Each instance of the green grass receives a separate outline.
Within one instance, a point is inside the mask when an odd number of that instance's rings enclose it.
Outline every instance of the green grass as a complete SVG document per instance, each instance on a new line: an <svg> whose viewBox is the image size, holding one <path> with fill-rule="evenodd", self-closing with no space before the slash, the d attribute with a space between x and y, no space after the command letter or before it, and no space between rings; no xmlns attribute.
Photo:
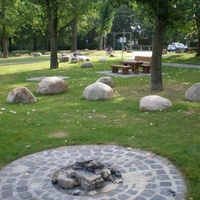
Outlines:
<svg viewBox="0 0 200 200"><path fill-rule="evenodd" d="M170 53L163 55L163 62L179 63L188 64L198 64L199 66L200 62L200 57L195 55L197 54L195 53L178 53L170 52Z"/></svg>
<svg viewBox="0 0 200 200"><path fill-rule="evenodd" d="M95 71L110 70L110 64L119 62L121 55L114 58L108 58L108 62L104 63L99 62L99 58L104 56L105 52L95 52L95 56L89 52L85 54L90 56L94 64L93 68L84 69L80 68L81 63L76 64L66 63L60 63L59 69L55 70L49 70L49 57L45 56L36 58L31 57L19 58L0 59L0 139L0 168L1 168L16 159L29 154L51 148L68 145L101 144L114 144L151 151L167 158L174 163L184 176L188 189L187 198L196 200L200 199L200 136L199 132L200 128L200 106L199 102L189 102L185 100L184 93L190 86L199 81L199 77L200 73L199 69L194 69L167 67L163 67L164 92L150 92L150 77L142 77L126 78L112 77L115 84L114 90L116 94L116 98L105 101L89 101L82 98L82 93L85 87L94 82L102 76ZM57 95L39 95L35 91L38 82L27 82L26 78L52 75L60 75L69 77L66 81L69 87L69 92ZM171 100L173 104L172 108L166 111L150 112L141 112L139 108L139 102L142 97L150 94L156 94L162 96ZM11 104L6 102L7 95L13 88L19 86L25 86L34 93L37 99L37 103L28 105L18 104ZM171 54L172 58L168 55L163 59L170 62L174 60L178 62L180 58L175 59L174 55L181 56L181 54ZM190 60L190 63L194 63L195 57L182 60ZM131 54L125 54L128 58ZM183 54L187 57L189 54ZM12 111L17 112L14 115Z"/></svg>

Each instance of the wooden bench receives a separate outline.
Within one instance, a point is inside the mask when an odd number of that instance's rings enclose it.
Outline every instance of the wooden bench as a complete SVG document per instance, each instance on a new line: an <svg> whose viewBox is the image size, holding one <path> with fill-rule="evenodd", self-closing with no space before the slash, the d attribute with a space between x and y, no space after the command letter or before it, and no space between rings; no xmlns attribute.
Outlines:
<svg viewBox="0 0 200 200"><path fill-rule="evenodd" d="M150 73L151 63L151 57L143 56L135 56L135 60L139 62L143 62L143 64L136 65L138 66L138 71L140 66L141 67L143 68L143 73Z"/></svg>
<svg viewBox="0 0 200 200"><path fill-rule="evenodd" d="M116 65L111 65L112 71L112 73L118 73L118 70L121 69L122 69L122 74L126 75L129 74L129 69L131 69L131 66Z"/></svg>

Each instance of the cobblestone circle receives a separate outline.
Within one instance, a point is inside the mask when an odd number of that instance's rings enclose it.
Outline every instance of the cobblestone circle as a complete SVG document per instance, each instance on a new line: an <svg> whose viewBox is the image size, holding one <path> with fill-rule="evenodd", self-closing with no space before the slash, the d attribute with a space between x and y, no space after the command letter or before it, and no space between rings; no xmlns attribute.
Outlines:
<svg viewBox="0 0 200 200"><path fill-rule="evenodd" d="M11 163L1 170L0 171L0 199L5 200L183 200L185 199L184 195L186 191L186 187L183 178L177 169L168 160L150 152L110 145L87 145L85 146L67 146L40 152L26 156ZM51 183L51 178L53 173L61 168L74 164L77 159L97 159L103 163L107 163L115 167L121 172L123 179L123 184L116 189L109 192L90 196L75 196L69 195L62 191L57 190Z"/></svg>

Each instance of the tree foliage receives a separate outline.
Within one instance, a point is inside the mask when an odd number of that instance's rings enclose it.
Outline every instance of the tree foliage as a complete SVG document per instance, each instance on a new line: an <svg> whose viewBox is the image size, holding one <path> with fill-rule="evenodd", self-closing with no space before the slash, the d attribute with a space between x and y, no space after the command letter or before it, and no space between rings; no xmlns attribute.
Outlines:
<svg viewBox="0 0 200 200"><path fill-rule="evenodd" d="M168 29L176 23L179 22L182 16L184 6L184 2L180 0L134 0L136 1L128 0L120 0L116 2L113 2L113 4L119 6L119 4L125 4L132 8L133 8L135 2L139 3L143 12L147 13L149 20L150 18L154 25L153 47L151 74L151 90L154 91L160 91L164 90L163 86L162 75L162 53L163 49L166 30Z"/></svg>
<svg viewBox="0 0 200 200"><path fill-rule="evenodd" d="M8 57L8 50L7 46L8 38L13 36L15 33L18 27L19 23L17 16L16 10L14 9L15 7L15 3L18 1L16 0L1 0L0 3L0 23L1 27L0 28L2 41L3 57L6 58Z"/></svg>
<svg viewBox="0 0 200 200"><path fill-rule="evenodd" d="M96 29L99 34L99 45L98 49L101 50L105 48L103 47L105 43L103 43L104 36L111 30L112 22L114 15L114 8L110 5L108 0L102 0L98 2L97 5L96 9L99 15L99 17L96 23L97 26Z"/></svg>

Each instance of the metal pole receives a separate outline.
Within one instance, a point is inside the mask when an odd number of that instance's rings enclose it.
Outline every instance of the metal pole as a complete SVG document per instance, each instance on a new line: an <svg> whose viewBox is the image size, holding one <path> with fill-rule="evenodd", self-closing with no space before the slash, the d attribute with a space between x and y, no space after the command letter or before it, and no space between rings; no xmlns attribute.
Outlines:
<svg viewBox="0 0 200 200"><path fill-rule="evenodd" d="M113 48L115 51L115 31L113 34Z"/></svg>

